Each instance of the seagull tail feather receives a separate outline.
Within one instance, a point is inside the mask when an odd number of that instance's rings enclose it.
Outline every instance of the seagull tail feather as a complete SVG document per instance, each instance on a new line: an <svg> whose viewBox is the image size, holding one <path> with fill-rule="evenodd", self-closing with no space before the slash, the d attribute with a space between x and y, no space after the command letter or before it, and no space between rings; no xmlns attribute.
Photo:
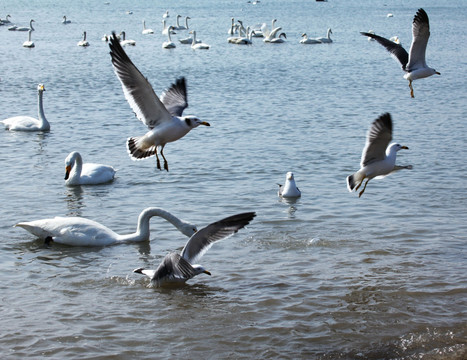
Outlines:
<svg viewBox="0 0 467 360"><path fill-rule="evenodd" d="M143 137L132 137L127 139L127 150L130 156L133 160L140 160L156 155L157 151L157 150L156 146L152 146L149 148L144 148L141 143L141 138Z"/></svg>
<svg viewBox="0 0 467 360"><path fill-rule="evenodd" d="M364 177L365 177L363 173L359 171L357 171L357 172L347 177L347 187L349 191L349 192L353 191L357 184L363 181Z"/></svg>

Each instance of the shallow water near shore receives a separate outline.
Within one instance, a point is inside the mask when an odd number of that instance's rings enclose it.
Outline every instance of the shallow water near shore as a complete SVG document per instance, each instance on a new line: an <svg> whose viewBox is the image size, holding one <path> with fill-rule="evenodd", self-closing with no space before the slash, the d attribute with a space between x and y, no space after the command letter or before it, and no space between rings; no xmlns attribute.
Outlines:
<svg viewBox="0 0 467 360"><path fill-rule="evenodd" d="M464 155L467 150L466 56L464 24L467 5L462 1L371 1L285 2L264 0L255 5L244 2L182 1L164 5L150 1L70 2L37 1L0 4L0 19L10 13L12 21L24 26L34 17L33 50L21 47L28 33L11 32L0 26L0 119L23 114L37 115L37 83L45 84L44 110L52 130L46 134L0 131L2 202L0 206L0 271L2 276L0 304L0 353L3 358L104 358L139 359L197 357L201 358L328 359L464 359L467 355L466 298L467 165ZM150 206L161 207L200 227L238 212L257 211L257 218L234 236L213 246L200 261L213 275L196 277L180 288L148 288L148 279L132 272L137 267L155 268L169 251L181 250L187 239L163 219L151 219L151 242L92 248L46 245L14 223L58 216L81 216L98 221L119 233L133 233L140 210ZM129 158L125 146L126 137L143 135L147 128L133 115L111 66L108 44L100 38L114 30L136 40L136 47L124 48L159 96L178 76L187 77L189 107L184 111L212 124L208 127L198 127L181 140L165 146L170 172L157 171L154 158L136 162ZM392 113L395 140L411 149L398 152L398 164L414 166L380 180L371 180L362 198L347 191L345 177L358 169L367 130L374 119L384 112ZM442 74L414 82L414 100L398 65L380 45L358 34L369 30L386 37L397 35L407 50L411 43L411 22L419 6L425 8L430 19L431 35L427 50L427 63ZM64 158L72 151L80 151L84 161L114 165L118 178L111 184L66 188ZM257 38L249 48L226 43L231 16L249 25L276 20L288 37L284 44L266 44ZM185 33L174 35L175 50L162 50L161 16L168 8L172 24L177 14L191 16L190 25L212 49L199 53L177 42ZM291 170L303 195L298 201L279 200L276 190ZM300 34L323 37L330 26L333 44L299 45ZM84 30L91 45L87 49L76 46ZM141 35L143 18L155 35ZM73 23L61 25L63 14Z"/></svg>

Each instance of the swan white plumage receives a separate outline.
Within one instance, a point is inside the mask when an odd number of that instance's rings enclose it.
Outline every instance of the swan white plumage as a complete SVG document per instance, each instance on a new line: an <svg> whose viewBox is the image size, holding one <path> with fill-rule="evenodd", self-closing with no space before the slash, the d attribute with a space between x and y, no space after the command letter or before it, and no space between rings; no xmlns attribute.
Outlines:
<svg viewBox="0 0 467 360"><path fill-rule="evenodd" d="M280 197L289 198L296 198L301 196L301 192L296 185L294 178L294 176L292 172L287 172L286 176L286 180L284 185L279 184L279 189L278 194Z"/></svg>
<svg viewBox="0 0 467 360"><path fill-rule="evenodd" d="M147 29L146 27L145 20L141 21L143 22L143 27L142 34L152 34L155 32L151 29Z"/></svg>
<svg viewBox="0 0 467 360"><path fill-rule="evenodd" d="M238 45L252 45L252 37L254 33L254 31L248 26L246 29L246 31L247 35L243 37L239 37L232 41L228 41Z"/></svg>
<svg viewBox="0 0 467 360"><path fill-rule="evenodd" d="M32 30L29 30L28 33L28 40L23 43L23 47L26 47L31 48L35 47L35 45L33 41L31 39Z"/></svg>
<svg viewBox="0 0 467 360"><path fill-rule="evenodd" d="M107 183L113 181L116 172L113 167L106 165L91 163L84 163L79 152L73 151L65 158L65 183L67 186L88 185L94 185Z"/></svg>
<svg viewBox="0 0 467 360"><path fill-rule="evenodd" d="M171 25L169 28L169 31L167 32L168 40L164 42L163 41L162 47L168 49L175 48L176 46L174 42L172 42L171 38L170 31L172 27Z"/></svg>
<svg viewBox="0 0 467 360"><path fill-rule="evenodd" d="M81 40L76 44L79 46L86 47L90 45L88 41L86 39L86 31L84 31L83 34L83 40Z"/></svg>
<svg viewBox="0 0 467 360"><path fill-rule="evenodd" d="M13 26L9 28L8 29L8 30L21 31L27 31L31 30L33 31L35 30L32 25L33 22L35 22L35 20L31 19L29 25L29 27L21 27Z"/></svg>
<svg viewBox="0 0 467 360"><path fill-rule="evenodd" d="M179 39L179 42L182 44L190 44L190 46L193 42L193 39L190 35L189 37L181 39ZM202 41L198 39L194 40L198 43L202 43Z"/></svg>
<svg viewBox="0 0 467 360"><path fill-rule="evenodd" d="M263 35L264 38L267 38L272 30L275 29L275 24L277 20L278 19L273 19L271 23L271 30L268 29L266 23L263 23L261 27L261 31Z"/></svg>
<svg viewBox="0 0 467 360"><path fill-rule="evenodd" d="M169 27L171 26L167 26L165 19L162 20L163 28L162 33L163 35L167 35L168 31L169 33ZM173 31L174 27L172 25L172 30L170 30L171 34L177 34Z"/></svg>
<svg viewBox="0 0 467 360"><path fill-rule="evenodd" d="M151 284L155 286L163 286L167 284L183 284L188 280L199 274L203 273L210 275L212 274L202 266L194 263L216 242L230 237L249 224L256 215L255 211L235 215L210 224L191 236L180 254L177 252L172 252L166 255L156 270L150 270L142 268L135 269L134 272L142 274L151 278Z"/></svg>
<svg viewBox="0 0 467 360"><path fill-rule="evenodd" d="M196 37L196 31L193 30L189 32L193 35L193 39L192 41L191 48L196 50L200 49L204 49L206 50L210 48L210 45L203 43L197 42Z"/></svg>
<svg viewBox="0 0 467 360"><path fill-rule="evenodd" d="M127 40L125 31L123 31L119 34L122 36L122 40L121 38L120 43L122 46L128 46L126 45L135 46L136 43L135 40L130 40L132 39Z"/></svg>
<svg viewBox="0 0 467 360"><path fill-rule="evenodd" d="M327 36L325 37L319 37L314 39L317 40L321 42L322 43L331 43L334 41L330 38L330 34L332 34L332 32L331 28L328 28L327 31Z"/></svg>
<svg viewBox="0 0 467 360"><path fill-rule="evenodd" d="M185 26L179 24L179 20L182 16L181 15L177 15L176 22L176 27L175 25L174 30L188 30L189 28L188 24L188 20L192 18L188 17L190 16L186 16L185 19Z"/></svg>
<svg viewBox="0 0 467 360"><path fill-rule="evenodd" d="M234 35L236 31L235 25L235 21L233 17L231 19L231 26L228 31L228 35Z"/></svg>
<svg viewBox="0 0 467 360"><path fill-rule="evenodd" d="M267 32L267 35L264 35L263 42L271 42L271 40L275 39L277 34L283 28L279 27L277 27L272 30L273 31Z"/></svg>
<svg viewBox="0 0 467 360"><path fill-rule="evenodd" d="M5 19L0 19L0 24L2 25L11 23L12 22L8 19L12 16L8 15L6 15Z"/></svg>
<svg viewBox="0 0 467 360"><path fill-rule="evenodd" d="M163 14L163 16L161 17L166 18L170 17L169 12L169 10L165 10L167 11Z"/></svg>
<svg viewBox="0 0 467 360"><path fill-rule="evenodd" d="M299 43L304 44L318 44L322 43L320 41L316 39L308 38L307 34L305 33L301 34L302 38L299 42Z"/></svg>
<svg viewBox="0 0 467 360"><path fill-rule="evenodd" d="M66 16L63 16L62 23L63 24L67 25L65 24L70 24L71 22L71 20L67 20Z"/></svg>
<svg viewBox="0 0 467 360"><path fill-rule="evenodd" d="M188 237L192 236L197 230L196 226L180 219L169 212L159 208L151 207L143 210L138 217L137 228L135 233L123 235L118 234L105 226L95 221L80 217L59 217L37 220L29 222L21 222L15 225L24 229L41 239L43 239L48 243L52 241L57 243L74 246L105 246L118 243L131 242L138 242L149 241L150 237L150 230L149 221L151 217L158 216L163 218L172 224L181 232Z"/></svg>
<svg viewBox="0 0 467 360"><path fill-rule="evenodd" d="M283 32L281 33L280 33L278 37L275 37L268 42L273 43L282 43L286 40L283 40L287 38L285 33Z"/></svg>
<svg viewBox="0 0 467 360"><path fill-rule="evenodd" d="M5 119L1 121L5 126L5 128L9 130L20 131L46 131L50 130L50 125L46 118L44 114L43 105L42 95L45 89L43 84L38 84L37 88L38 92L38 119L32 117L26 116L18 116Z"/></svg>

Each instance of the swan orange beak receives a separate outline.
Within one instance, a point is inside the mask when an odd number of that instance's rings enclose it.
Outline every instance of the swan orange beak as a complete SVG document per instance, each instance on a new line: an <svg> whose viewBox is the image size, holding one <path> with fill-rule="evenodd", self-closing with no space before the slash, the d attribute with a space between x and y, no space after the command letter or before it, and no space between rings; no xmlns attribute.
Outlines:
<svg viewBox="0 0 467 360"><path fill-rule="evenodd" d="M71 169L71 166L69 165L67 166L66 167L66 171L65 178L63 179L67 180L69 177Z"/></svg>

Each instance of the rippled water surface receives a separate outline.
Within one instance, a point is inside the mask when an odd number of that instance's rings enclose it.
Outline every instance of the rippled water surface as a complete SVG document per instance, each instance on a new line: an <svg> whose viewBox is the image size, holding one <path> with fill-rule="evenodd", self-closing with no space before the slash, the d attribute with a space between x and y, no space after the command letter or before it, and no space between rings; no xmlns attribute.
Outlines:
<svg viewBox="0 0 467 360"><path fill-rule="evenodd" d="M3 358L191 358L460 359L467 357L467 260L466 253L467 207L467 129L465 23L467 4L462 1L335 1L261 1L257 6L243 1L181 0L164 4L152 1L23 1L0 3L0 19L8 15L21 26L35 19L34 50L21 47L28 33L11 32L0 26L0 118L37 112L37 83L45 84L44 109L52 130L48 133L1 132L0 283L0 353ZM155 268L167 252L182 248L187 239L159 217L151 220L151 242L95 248L47 246L14 223L56 216L83 216L100 222L120 233L134 232L139 211L148 206L160 206L201 227L226 216L245 211L257 211L256 220L233 237L212 247L201 260L214 276L198 276L182 288L157 289L148 287L148 280L131 271L137 267ZM211 123L211 128L199 127L165 149L171 172L156 171L154 158L134 163L126 153L125 138L144 134L145 126L134 117L111 66L108 45L100 38L113 30L124 31L137 45L125 50L159 94L179 76L187 77L190 107L185 111ZM414 166L381 180L372 180L362 198L347 191L345 177L357 170L368 127L376 117L390 111L394 122L394 140L411 148L398 154L398 163ZM430 16L431 34L427 52L428 63L443 74L414 82L415 96L412 100L401 70L380 45L358 34L371 29L386 37L398 35L406 49L410 46L412 17L421 6ZM71 188L64 187L64 158L72 151L80 151L85 161L109 164L119 170L112 184ZM167 8L174 23L176 14L191 16L190 25L202 40L212 46L208 52L196 52L181 44L172 50L162 50L161 18ZM255 38L250 48L226 43L231 16L249 25L276 20L288 37L284 44L272 45ZM293 171L303 197L294 203L278 200L276 183L283 183L286 171ZM330 26L334 44L307 46L298 43L301 33L322 37ZM91 47L75 46L86 30ZM143 18L156 34L141 35ZM60 24L64 14L73 22L69 26Z"/></svg>

